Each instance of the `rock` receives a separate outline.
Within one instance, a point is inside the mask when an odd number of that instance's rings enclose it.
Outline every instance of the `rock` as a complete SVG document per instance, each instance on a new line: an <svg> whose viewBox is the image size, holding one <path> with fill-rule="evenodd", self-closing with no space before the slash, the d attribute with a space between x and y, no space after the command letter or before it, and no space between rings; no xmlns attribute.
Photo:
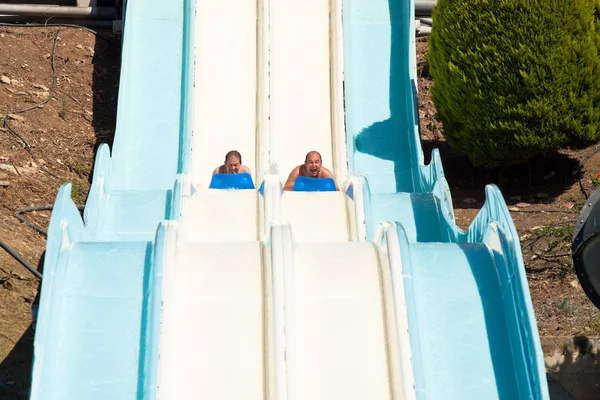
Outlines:
<svg viewBox="0 0 600 400"><path fill-rule="evenodd" d="M43 92L32 92L35 96L42 100L44 100L48 99L49 95L49 92L45 91Z"/></svg>
<svg viewBox="0 0 600 400"><path fill-rule="evenodd" d="M44 56L44 58L48 59L49 57L50 59L51 55L50 53L46 53Z"/></svg>
<svg viewBox="0 0 600 400"><path fill-rule="evenodd" d="M4 181L0 181L0 187L5 187L9 186L10 182L9 184L9 181L2 180Z"/></svg>
<svg viewBox="0 0 600 400"><path fill-rule="evenodd" d="M544 192L538 192L537 194L536 192L536 197L541 198L547 198L548 196L548 194Z"/></svg>
<svg viewBox="0 0 600 400"><path fill-rule="evenodd" d="M80 44L79 44L75 46L77 47L75 48L82 49L83 49L83 46Z"/></svg>
<svg viewBox="0 0 600 400"><path fill-rule="evenodd" d="M516 204L517 207L526 208L524 207L529 207L532 205L527 203L521 202Z"/></svg>
<svg viewBox="0 0 600 400"><path fill-rule="evenodd" d="M25 119L21 116L14 114L8 114L8 118L14 120L22 122L24 122Z"/></svg>
<svg viewBox="0 0 600 400"><path fill-rule="evenodd" d="M9 84L10 86L11 82L11 79L6 76L2 75L1 77L0 75L0 81L5 84Z"/></svg>
<svg viewBox="0 0 600 400"><path fill-rule="evenodd" d="M574 207L575 203L571 202L569 202L562 205L562 207L563 207L570 210L571 209Z"/></svg>
<svg viewBox="0 0 600 400"><path fill-rule="evenodd" d="M12 165L8 164L0 164L0 171L4 171L9 172L13 174L16 174L15 168Z"/></svg>
<svg viewBox="0 0 600 400"><path fill-rule="evenodd" d="M15 382L14 380L8 380L10 381L6 381L6 384L10 386L12 386L16 383Z"/></svg>
<svg viewBox="0 0 600 400"><path fill-rule="evenodd" d="M466 198L462 200L464 201L462 202L468 203L466 204L471 204L476 203L476 199L472 198Z"/></svg>
<svg viewBox="0 0 600 400"><path fill-rule="evenodd" d="M519 201L521 200L521 196L512 196L511 195L510 200Z"/></svg>
<svg viewBox="0 0 600 400"><path fill-rule="evenodd" d="M45 91L49 91L49 88L44 85L40 84L33 84L32 86L35 88Z"/></svg>
<svg viewBox="0 0 600 400"><path fill-rule="evenodd" d="M519 208L517 207L508 207L508 210L511 211L518 212L519 210Z"/></svg>
<svg viewBox="0 0 600 400"><path fill-rule="evenodd" d="M9 161L9 157L4 156L0 156L0 162L7 162Z"/></svg>
<svg viewBox="0 0 600 400"><path fill-rule="evenodd" d="M15 86L19 86L20 84L20 82L19 81L15 79L11 79L10 82L11 85Z"/></svg>
<svg viewBox="0 0 600 400"><path fill-rule="evenodd" d="M577 288L578 289L580 285L579 286L579 281L576 279L571 279L573 280L569 281L569 285L573 287L573 288Z"/></svg>

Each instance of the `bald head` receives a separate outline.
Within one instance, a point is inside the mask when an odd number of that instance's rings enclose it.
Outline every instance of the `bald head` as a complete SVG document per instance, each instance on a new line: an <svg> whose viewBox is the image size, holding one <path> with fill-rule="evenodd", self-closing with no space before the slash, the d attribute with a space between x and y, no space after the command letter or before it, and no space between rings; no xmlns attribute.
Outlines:
<svg viewBox="0 0 600 400"><path fill-rule="evenodd" d="M311 159L317 159L322 162L322 158L319 152L315 151L311 151L306 155L305 160L305 162L309 161Z"/></svg>

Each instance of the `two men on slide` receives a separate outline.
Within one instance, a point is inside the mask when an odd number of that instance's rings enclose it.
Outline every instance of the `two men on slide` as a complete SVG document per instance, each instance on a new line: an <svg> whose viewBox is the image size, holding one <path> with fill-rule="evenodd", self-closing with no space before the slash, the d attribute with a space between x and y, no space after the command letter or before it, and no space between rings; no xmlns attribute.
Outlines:
<svg viewBox="0 0 600 400"><path fill-rule="evenodd" d="M316 151L311 151L306 155L304 164L298 166L292 170L284 186L284 190L288 191L293 189L296 179L300 176L315 178L330 178L335 179L333 173L322 165L322 159L320 154ZM250 173L250 169L242 164L242 156L238 151L232 150L226 154L224 164L218 167L213 171L213 175L218 174L227 174ZM336 182L336 190L340 190L339 189Z"/></svg>

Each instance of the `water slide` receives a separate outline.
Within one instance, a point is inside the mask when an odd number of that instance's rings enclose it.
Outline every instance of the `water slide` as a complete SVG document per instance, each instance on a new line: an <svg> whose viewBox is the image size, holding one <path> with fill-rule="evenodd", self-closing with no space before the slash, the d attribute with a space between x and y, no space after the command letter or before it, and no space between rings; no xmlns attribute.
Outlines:
<svg viewBox="0 0 600 400"><path fill-rule="evenodd" d="M94 166L93 181L82 218L70 197L71 184L60 187L52 214L45 256L40 305L35 335L31 399L117 399L130 398L144 391L146 319L145 311L152 297L150 277L153 269L154 241L159 221L179 218L180 174L186 167L189 135L188 104L191 94L193 66L189 46L191 7L189 1L131 0L127 2L124 30L116 132L112 150L106 145L99 146Z"/></svg>
<svg viewBox="0 0 600 400"><path fill-rule="evenodd" d="M425 166L417 129L413 2L377 0L216 0L163 2L132 0L127 3L116 139L112 151L101 146L95 164L94 181L82 220L70 197L69 184L60 189L50 225L35 346L32 399L274 398L347 399L548 399L543 361L516 231L498 188L486 186L486 203L466 233L455 225L451 198L437 151ZM282 183L310 150L318 150L341 190L321 192L282 191ZM211 173L232 147L240 151L258 189L224 190L211 187Z"/></svg>

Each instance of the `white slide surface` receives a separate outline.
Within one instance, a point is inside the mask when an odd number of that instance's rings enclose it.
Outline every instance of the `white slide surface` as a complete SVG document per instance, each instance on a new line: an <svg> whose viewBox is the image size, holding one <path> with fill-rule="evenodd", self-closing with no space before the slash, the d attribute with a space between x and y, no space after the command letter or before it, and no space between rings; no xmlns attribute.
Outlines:
<svg viewBox="0 0 600 400"><path fill-rule="evenodd" d="M344 192L281 192L281 184L311 149L321 152L324 166L335 172L340 188L347 172L345 148L339 141L344 127L338 122L342 96L335 94L337 65L331 49L335 3L324 0L270 0L263 16L256 13L256 2L204 0L198 3L197 26L195 121L191 155L193 185L183 197L180 222L168 226L163 285L158 395L159 399L317 399L415 399L404 302L397 240L359 243L361 217L357 218L355 207L362 204L358 187L352 199ZM254 169L258 165L277 164L280 176L268 174L263 196L254 190L216 190L207 188L211 172L232 147L242 152L244 164ZM261 48L268 49L268 133L256 128L261 100L259 87ZM259 25L267 14L266 35Z"/></svg>
<svg viewBox="0 0 600 400"><path fill-rule="evenodd" d="M240 243L223 242L219 243L199 243L179 241L171 268L165 271L159 378L159 399L263 399L263 381L262 254L261 243L257 241Z"/></svg>
<svg viewBox="0 0 600 400"><path fill-rule="evenodd" d="M197 0L195 43L196 50L195 55L194 124L192 140L190 172L195 182L208 187L212 172L216 167L223 164L225 155L229 150L238 150L242 155L242 163L249 167L254 179L256 175L257 163L257 138L256 134L257 118L257 0Z"/></svg>
<svg viewBox="0 0 600 400"><path fill-rule="evenodd" d="M387 363L386 335L381 292L379 282L378 254L375 246L369 243L323 243L301 243L297 245L293 268L293 305L287 309L294 317L294 340L287 342L293 356L288 362L293 364L297 375L290 378L294 381L294 397L298 399L390 399L389 373Z"/></svg>
<svg viewBox="0 0 600 400"><path fill-rule="evenodd" d="M271 137L270 147L271 161L277 164L280 175L285 180L295 166L303 163L306 155L309 151L316 150L322 155L323 165L333 171L333 156L330 84L330 33L329 0L270 0L270 101L271 119L270 123Z"/></svg>

